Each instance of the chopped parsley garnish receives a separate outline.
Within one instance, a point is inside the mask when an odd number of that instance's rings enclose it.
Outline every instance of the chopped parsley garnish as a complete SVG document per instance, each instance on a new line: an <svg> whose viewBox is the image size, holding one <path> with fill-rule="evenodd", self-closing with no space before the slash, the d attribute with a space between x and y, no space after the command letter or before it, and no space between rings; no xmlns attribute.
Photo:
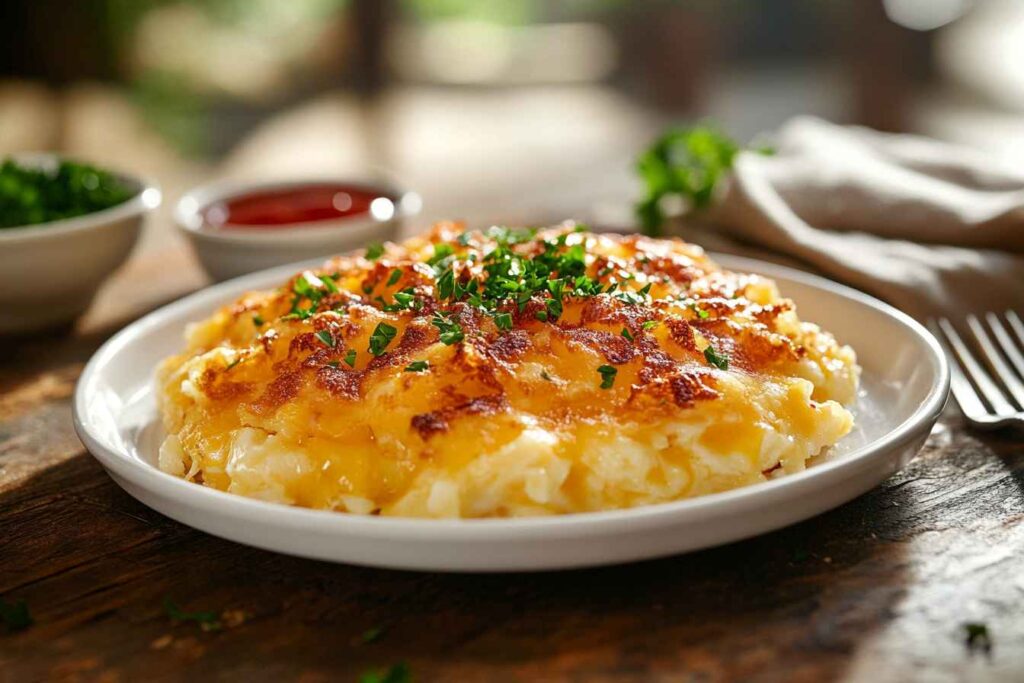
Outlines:
<svg viewBox="0 0 1024 683"><path fill-rule="evenodd" d="M84 215L112 207L131 199L138 192L123 183L113 174L89 165L64 160L53 166L36 166L20 163L8 157L0 166L0 229L37 224Z"/></svg>
<svg viewBox="0 0 1024 683"><path fill-rule="evenodd" d="M436 282L439 299L444 300L451 298L455 290L454 270L449 267L441 273Z"/></svg>
<svg viewBox="0 0 1024 683"><path fill-rule="evenodd" d="M600 386L601 389L610 389L613 385L617 374L617 370L615 367L608 365L603 365L597 368L597 372L601 375L602 379Z"/></svg>
<svg viewBox="0 0 1024 683"><path fill-rule="evenodd" d="M438 313L433 318L431 322L434 326L438 328L440 335L440 341L446 345L451 345L459 342L464 339L464 334L461 325Z"/></svg>
<svg viewBox="0 0 1024 683"><path fill-rule="evenodd" d="M507 330L511 329L513 324L512 317L509 313L505 312L495 314L494 321L496 326L502 330Z"/></svg>
<svg viewBox="0 0 1024 683"><path fill-rule="evenodd" d="M33 621L26 603L22 600L9 602L0 597L0 620L8 633L13 633L25 630L32 625Z"/></svg>
<svg viewBox="0 0 1024 683"><path fill-rule="evenodd" d="M388 286L392 286L398 282L401 278L403 273L400 268L394 268L391 272L386 284Z"/></svg>
<svg viewBox="0 0 1024 683"><path fill-rule="evenodd" d="M375 328L370 337L368 351L373 355L378 357L384 354L387 347L395 337L397 333L397 329L387 323L381 322Z"/></svg>
<svg viewBox="0 0 1024 683"><path fill-rule="evenodd" d="M353 349L349 349L343 359L344 362L351 367L354 367L356 362L357 352Z"/></svg>
<svg viewBox="0 0 1024 683"><path fill-rule="evenodd" d="M621 331L620 335L630 341L634 341L634 337L628 328L623 327Z"/></svg>
<svg viewBox="0 0 1024 683"><path fill-rule="evenodd" d="M321 278L310 271L304 271L295 281L292 288L293 296L291 310L285 318L304 320L313 315L317 310L323 298L329 294L339 292L337 286L330 277Z"/></svg>
<svg viewBox="0 0 1024 683"><path fill-rule="evenodd" d="M428 369L429 365L428 361L421 360L415 361L406 366L405 372L422 372Z"/></svg>
<svg viewBox="0 0 1024 683"><path fill-rule="evenodd" d="M321 343L328 347L333 348L335 347L335 341L330 331L326 330L318 330L315 334Z"/></svg>
<svg viewBox="0 0 1024 683"><path fill-rule="evenodd" d="M963 629L965 633L965 644L969 650L981 650L985 652L991 651L992 646L992 642L988 628L986 624L978 622L969 622L963 624Z"/></svg>
<svg viewBox="0 0 1024 683"><path fill-rule="evenodd" d="M404 663L400 663L390 667L385 670L380 670L364 672L360 678L360 683L411 683L412 679L408 665Z"/></svg>
<svg viewBox="0 0 1024 683"><path fill-rule="evenodd" d="M340 362L336 360L332 360L327 363L328 367L329 366L336 369L340 367Z"/></svg>
<svg viewBox="0 0 1024 683"><path fill-rule="evenodd" d="M433 246L433 254L430 259L427 260L428 265L435 266L442 262L445 259L454 254L454 249L450 244L440 243Z"/></svg>
<svg viewBox="0 0 1024 683"><path fill-rule="evenodd" d="M375 242L368 245L365 254L365 258L372 261L379 259L384 253L385 249L383 244L379 242Z"/></svg>
<svg viewBox="0 0 1024 683"><path fill-rule="evenodd" d="M472 233L469 231L465 231L458 236L457 241L459 245L464 247L469 245L471 239Z"/></svg>
<svg viewBox="0 0 1024 683"><path fill-rule="evenodd" d="M660 322L656 320L648 320L643 323L642 326L645 331L649 331L656 327Z"/></svg>
<svg viewBox="0 0 1024 683"><path fill-rule="evenodd" d="M265 322L263 318L259 315L254 315L252 319L253 323L256 327L261 327Z"/></svg>
<svg viewBox="0 0 1024 683"><path fill-rule="evenodd" d="M705 348L703 353L708 363L717 368L723 370L727 370L729 365L729 360L728 356L715 350L713 346L709 345Z"/></svg>
<svg viewBox="0 0 1024 683"><path fill-rule="evenodd" d="M182 610L169 598L165 598L163 605L166 613L172 620L178 622L189 621L197 623L203 631L211 631L220 630L222 627L219 616L216 612L209 611L195 612L186 612Z"/></svg>

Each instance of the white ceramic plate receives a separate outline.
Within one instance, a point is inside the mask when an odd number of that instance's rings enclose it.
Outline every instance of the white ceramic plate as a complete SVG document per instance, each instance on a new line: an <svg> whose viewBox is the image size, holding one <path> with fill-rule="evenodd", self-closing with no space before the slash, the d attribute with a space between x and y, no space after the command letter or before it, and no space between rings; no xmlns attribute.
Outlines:
<svg viewBox="0 0 1024 683"><path fill-rule="evenodd" d="M75 427L81 439L121 487L146 505L185 524L237 542L299 556L379 567L450 571L544 570L617 563L677 554L746 538L801 521L833 508L869 490L907 463L923 444L948 398L949 370L933 336L908 316L866 295L820 278L756 261L720 255L719 262L726 268L763 274L776 279L783 294L795 300L802 318L819 323L856 349L863 370L861 395L854 409L858 427L828 454L804 472L737 490L665 504L632 509L541 518L465 520L433 520L369 517L291 507L253 500L197 485L159 471L155 464L161 433L154 402L153 370L161 359L181 350L185 323L199 320L246 290L275 286L302 266L276 268L211 287L149 314L112 337L90 360L77 386L74 404Z"/></svg>

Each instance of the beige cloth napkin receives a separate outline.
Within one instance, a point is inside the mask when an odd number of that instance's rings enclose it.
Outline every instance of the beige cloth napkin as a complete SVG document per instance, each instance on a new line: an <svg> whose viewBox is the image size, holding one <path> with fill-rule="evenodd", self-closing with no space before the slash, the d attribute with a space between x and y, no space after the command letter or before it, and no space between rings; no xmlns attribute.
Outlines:
<svg viewBox="0 0 1024 683"><path fill-rule="evenodd" d="M707 233L724 233L756 247L779 254L886 300L921 320L938 314L960 318L968 312L1024 308L1024 169L1005 169L982 153L915 136L885 134L862 128L840 126L803 116L786 124L774 139L776 152L771 157L749 152L739 155L721 199L702 217L714 226L694 241L709 242L710 249L724 247Z"/></svg>

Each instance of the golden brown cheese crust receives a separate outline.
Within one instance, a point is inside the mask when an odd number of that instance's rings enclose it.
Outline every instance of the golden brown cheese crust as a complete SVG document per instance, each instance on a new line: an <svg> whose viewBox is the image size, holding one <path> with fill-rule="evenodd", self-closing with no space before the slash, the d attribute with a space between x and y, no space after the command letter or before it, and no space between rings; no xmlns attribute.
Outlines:
<svg viewBox="0 0 1024 683"><path fill-rule="evenodd" d="M613 292L587 296L565 295L558 320L545 319L547 293L485 312L468 301L439 300L439 270L427 262L450 247L452 272L459 285L486 281L485 263L498 243L485 232L468 232L458 223L441 223L426 236L387 246L377 259L360 255L335 257L312 273L299 273L277 291L249 293L194 330L186 354L168 360L163 367L165 425L179 437L194 478L222 489L230 487L225 460L201 464L196 448L226 453L228 433L249 426L315 449L320 442L367 445L375 454L360 472L373 471L370 497L382 506L401 497L424 467L463 465L476 448L499 448L532 423L552 432L571 431L584 424L650 424L683 417L698 406L721 400L723 376L736 377L750 387L762 379L804 377L814 382L813 400L852 400L851 391L836 391L812 377L851 364L830 336L797 321L790 301L780 298L768 279L721 270L699 247L679 241L579 232L570 224L538 231L534 237L507 247L524 256L535 256L561 238L560 249L585 246L587 276ZM371 353L371 337L383 322L396 332L379 355ZM308 491L290 496L301 504L337 508L335 499ZM437 315L462 328L462 341L441 343ZM402 292L415 297L415 309L386 310ZM610 388L602 388L602 365L616 369ZM341 489L366 496L365 485L342 481ZM323 284L313 299L301 296L309 281ZM507 313L512 323L499 328L494 315ZM409 364L426 360L427 369L413 372ZM727 359L727 370L712 363L715 357ZM442 447L469 453L438 455ZM225 352L212 360L208 352L220 348ZM194 394L182 399L186 383ZM203 355L203 364L187 364Z"/></svg>

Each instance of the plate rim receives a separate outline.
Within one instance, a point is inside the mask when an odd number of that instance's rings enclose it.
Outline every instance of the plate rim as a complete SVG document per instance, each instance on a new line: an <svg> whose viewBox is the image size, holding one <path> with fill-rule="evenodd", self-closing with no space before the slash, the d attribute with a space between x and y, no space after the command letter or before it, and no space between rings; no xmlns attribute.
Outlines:
<svg viewBox="0 0 1024 683"><path fill-rule="evenodd" d="M419 537L427 531L437 540L509 540L559 532L606 534L616 528L677 523L683 515L710 515L746 505L754 508L806 488L817 489L839 480L872 462L871 456L895 451L916 439L922 426L937 421L949 397L950 367L936 339L924 326L905 313L864 292L805 271L752 258L709 252L710 257L727 269L780 277L842 296L892 318L909 329L930 350L937 370L925 399L910 416L883 437L838 458L778 479L696 497L622 509L512 518L468 518L446 519L357 515L287 505L255 499L202 486L163 472L120 449L110 448L85 421L86 390L102 367L133 339L183 310L213 304L250 288L267 286L265 280L323 264L324 257L262 270L201 289L146 314L117 332L95 351L77 380L72 405L74 429L87 450L108 470L155 495L174 498L176 503L190 508L258 521L271 519L276 527L339 532L362 537Z"/></svg>

